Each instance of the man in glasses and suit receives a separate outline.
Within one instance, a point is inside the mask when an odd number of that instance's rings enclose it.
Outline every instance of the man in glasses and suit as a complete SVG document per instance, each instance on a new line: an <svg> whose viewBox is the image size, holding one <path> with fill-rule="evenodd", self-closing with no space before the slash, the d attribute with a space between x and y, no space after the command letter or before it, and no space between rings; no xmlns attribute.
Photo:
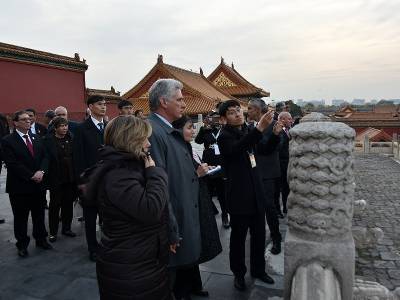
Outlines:
<svg viewBox="0 0 400 300"><path fill-rule="evenodd" d="M30 239L27 233L28 221L29 213L31 213L33 228L33 236L36 241L36 246L46 250L53 248L47 241L47 232L45 226L44 218L46 201L46 192L43 182L43 178L47 171L48 167L48 161L44 147L39 137L30 133L31 123L31 119L29 115L26 111L19 111L14 114L13 120L15 131L2 139L2 146L3 158L7 167L6 191L9 195L14 218L14 231L19 257L25 257L29 255L27 250Z"/></svg>

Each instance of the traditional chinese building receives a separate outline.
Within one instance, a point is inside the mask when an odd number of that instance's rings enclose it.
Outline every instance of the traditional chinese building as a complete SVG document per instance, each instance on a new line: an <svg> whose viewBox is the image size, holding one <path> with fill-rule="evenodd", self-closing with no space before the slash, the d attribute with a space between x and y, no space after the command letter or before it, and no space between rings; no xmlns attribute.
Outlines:
<svg viewBox="0 0 400 300"><path fill-rule="evenodd" d="M333 120L345 123L351 127L356 130L357 134L369 128L381 129L392 137L394 133L400 134L400 109L398 105L376 105L372 111L358 111L350 106L346 106L331 116Z"/></svg>
<svg viewBox="0 0 400 300"><path fill-rule="evenodd" d="M67 107L71 119L79 120L83 118L86 105L85 104L86 89L85 86L85 71L89 68L84 59L80 59L79 55L75 53L74 57L69 57L22 47L3 43L0 43L0 112L6 114L10 115L18 110L29 108L33 108L37 110L40 119L45 111L61 105Z"/></svg>
<svg viewBox="0 0 400 300"><path fill-rule="evenodd" d="M111 90L93 89L87 88L87 97L95 95L100 96L104 98L107 104L107 111L106 115L112 118L118 115L119 113L117 105L123 98L120 96L120 92L115 91L114 87L112 85L110 89Z"/></svg>
<svg viewBox="0 0 400 300"><path fill-rule="evenodd" d="M159 55L156 64L140 82L122 96L125 99L130 100L133 104L135 110L142 109L145 114L149 114L149 96L148 91L152 84L157 80L161 78L172 78L178 80L183 83L183 88L182 92L186 106L185 113L192 116L199 114L206 114L214 109L219 102L234 98L228 93L219 87L215 85L204 76L202 69L200 69L199 73L187 70L170 65L163 62L163 56Z"/></svg>
<svg viewBox="0 0 400 300"><path fill-rule="evenodd" d="M229 66L225 63L223 58L221 56L221 62L211 74L207 78L216 86L222 90L226 93L236 98L241 100L248 101L253 98L269 97L270 93L266 91L261 88L257 87L245 79L235 68L233 62L231 66Z"/></svg>

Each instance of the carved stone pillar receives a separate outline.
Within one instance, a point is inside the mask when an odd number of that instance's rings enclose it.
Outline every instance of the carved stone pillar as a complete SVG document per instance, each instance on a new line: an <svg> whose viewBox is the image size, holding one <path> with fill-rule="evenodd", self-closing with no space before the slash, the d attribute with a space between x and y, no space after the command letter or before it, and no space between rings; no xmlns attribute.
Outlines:
<svg viewBox="0 0 400 300"><path fill-rule="evenodd" d="M353 159L352 155L354 144L355 131L344 123L336 122L330 122L330 118L318 113L312 113L303 119L301 123L290 130L291 137L288 177L291 192L288 199L288 229L285 241L285 270L284 295L285 299L301 299L303 295L297 295L295 284L301 270L308 270L317 264L324 270L321 274L327 271L331 270L340 287L341 299L346 300L352 300L355 259L355 248L352 234L353 198L355 187L353 169ZM304 296L304 289L309 289L309 295L316 294L312 289L320 289L323 294L329 293L326 285L317 286L311 279L306 286L302 285L301 289ZM323 299L332 299L328 297Z"/></svg>

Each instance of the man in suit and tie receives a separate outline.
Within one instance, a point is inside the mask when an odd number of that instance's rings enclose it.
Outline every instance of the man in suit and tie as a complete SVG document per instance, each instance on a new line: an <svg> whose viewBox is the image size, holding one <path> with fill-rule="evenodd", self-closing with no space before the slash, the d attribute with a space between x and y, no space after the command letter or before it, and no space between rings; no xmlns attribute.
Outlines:
<svg viewBox="0 0 400 300"><path fill-rule="evenodd" d="M289 131L292 125L293 120L291 115L289 112L283 111L278 115L278 121L282 123L284 127L280 134L279 156L281 172L280 191L282 195L282 199L283 213L287 215L287 199L290 191L289 186L287 179L287 175L289 160L289 147L290 135ZM279 204L279 198L278 201Z"/></svg>
<svg viewBox="0 0 400 300"><path fill-rule="evenodd" d="M98 149L103 146L104 141L103 137L106 124L104 120L106 112L106 103L103 97L94 95L89 97L87 103L91 115L83 122L76 127L74 138L73 151L75 174L80 186L85 182L79 182L80 176L84 170L94 165L98 159ZM85 225L86 237L90 260L96 261L97 255L98 244L96 236L96 224L98 212L97 207L85 205L85 201L84 197L81 197L83 209L83 216L85 220Z"/></svg>
<svg viewBox="0 0 400 300"><path fill-rule="evenodd" d="M2 139L2 144L3 158L7 167L7 172L6 191L9 195L14 218L14 231L19 257L26 257L28 253L27 249L30 239L27 234L27 230L29 213L31 213L33 228L33 236L36 241L36 246L46 250L53 248L47 241L47 233L44 221L44 215L46 200L46 192L43 183L43 177L48 168L48 160L44 148L40 139L36 136L29 133L31 125L31 120L27 112L23 111L19 111L14 114L13 120L15 129L13 133L8 135Z"/></svg>
<svg viewBox="0 0 400 300"><path fill-rule="evenodd" d="M33 108L29 108L25 110L26 112L29 116L31 120L31 122L30 133L31 133L40 137L42 137L46 135L47 133L47 128L43 125L39 123L36 122L36 112Z"/></svg>
<svg viewBox="0 0 400 300"><path fill-rule="evenodd" d="M279 122L273 121L263 133L262 139L258 143L256 146L255 156L264 191L265 201L265 211L267 223L270 230L270 234L272 243L271 253L275 255L281 253L281 241L282 239L279 227L278 213L274 203L275 195L279 193L280 167L278 149L280 140L279 135L283 125ZM249 101L248 108L248 117L249 119L258 123L263 113L268 111L266 104L262 99L253 99Z"/></svg>

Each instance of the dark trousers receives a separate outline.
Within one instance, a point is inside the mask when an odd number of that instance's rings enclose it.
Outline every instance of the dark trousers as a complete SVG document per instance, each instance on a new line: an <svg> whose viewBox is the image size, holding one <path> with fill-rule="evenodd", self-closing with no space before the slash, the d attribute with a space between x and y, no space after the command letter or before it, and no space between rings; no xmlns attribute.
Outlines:
<svg viewBox="0 0 400 300"><path fill-rule="evenodd" d="M174 268L174 280L173 289L174 295L178 300L194 292L202 290L202 282L200 274L199 265L195 265L191 266Z"/></svg>
<svg viewBox="0 0 400 300"><path fill-rule="evenodd" d="M277 210L275 200L274 202L277 192L277 184L278 180L275 178L270 179L263 179L263 186L266 203L265 204L265 212L267 223L270 231L271 241L280 243L282 239L279 227L278 211Z"/></svg>
<svg viewBox="0 0 400 300"><path fill-rule="evenodd" d="M16 245L18 249L25 249L28 247L30 239L27 233L29 213L31 213L32 223L33 224L32 235L36 241L42 241L46 239L47 233L45 226L45 216L46 192L38 192L40 193L28 194L9 194L12 209L14 217L14 234L17 241Z"/></svg>
<svg viewBox="0 0 400 300"><path fill-rule="evenodd" d="M93 207L83 206L83 214L85 221L85 225L86 239L88 247L88 251L91 252L96 252L98 248L98 244L96 234L96 227L97 221L98 211L97 207Z"/></svg>
<svg viewBox="0 0 400 300"><path fill-rule="evenodd" d="M66 231L71 229L71 225L73 217L73 203L76 198L75 185L71 183L67 183L59 186L55 188L50 189L50 201L48 215L49 213L49 227L50 235L56 236L58 232L60 211L61 208L62 231Z"/></svg>
<svg viewBox="0 0 400 300"><path fill-rule="evenodd" d="M211 196L216 195L220 204L221 210L222 215L227 215L227 211L226 188L225 190L226 181L221 177L217 177L219 178L208 178L207 185L208 183L208 188L211 195Z"/></svg>
<svg viewBox="0 0 400 300"><path fill-rule="evenodd" d="M230 250L229 256L230 260L230 267L235 276L245 276L247 269L245 263L245 248L247 232L250 230L250 272L252 276L257 276L265 273L265 260L264 256L265 246L265 215L262 213L250 215L231 215L230 225L231 223Z"/></svg>
<svg viewBox="0 0 400 300"><path fill-rule="evenodd" d="M281 160L280 162L281 174L280 187L280 191L282 195L282 201L283 211L286 212L287 212L287 199L290 191L289 186L287 179L288 165L288 160Z"/></svg>

